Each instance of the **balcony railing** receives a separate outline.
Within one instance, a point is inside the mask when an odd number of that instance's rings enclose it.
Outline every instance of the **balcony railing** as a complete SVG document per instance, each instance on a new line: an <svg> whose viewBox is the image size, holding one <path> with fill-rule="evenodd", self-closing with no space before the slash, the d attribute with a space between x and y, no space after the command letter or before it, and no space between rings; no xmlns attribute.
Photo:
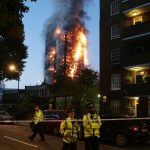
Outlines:
<svg viewBox="0 0 150 150"><path fill-rule="evenodd" d="M144 22L139 24L124 28L123 31L123 40L127 40L137 38L137 37L149 35L150 36L149 32L150 34L149 26L150 28L150 21L147 22Z"/></svg>
<svg viewBox="0 0 150 150"><path fill-rule="evenodd" d="M142 84L128 84L124 86L125 96L139 96L150 95L150 83L144 83Z"/></svg>
<svg viewBox="0 0 150 150"><path fill-rule="evenodd" d="M136 7L142 6L145 7L145 6L148 7L146 5L150 3L150 1L148 0L125 0L127 1L123 0L122 0L121 9L122 11L126 11L132 9Z"/></svg>
<svg viewBox="0 0 150 150"><path fill-rule="evenodd" d="M141 54L130 56L126 56L122 59L123 65L124 67L129 66L134 66L135 64L135 66L143 64L150 64L150 52L146 52L148 53Z"/></svg>

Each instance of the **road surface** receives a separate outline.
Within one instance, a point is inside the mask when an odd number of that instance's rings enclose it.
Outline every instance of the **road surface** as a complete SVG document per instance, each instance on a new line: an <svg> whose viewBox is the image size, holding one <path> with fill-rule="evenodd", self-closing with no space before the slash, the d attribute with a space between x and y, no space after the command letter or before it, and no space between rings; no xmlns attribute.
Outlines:
<svg viewBox="0 0 150 150"><path fill-rule="evenodd" d="M53 136L49 134L46 134L45 137L46 141L44 143L40 142L39 143L40 138L38 134L34 141L31 141L27 138L31 135L31 131L30 128L26 126L14 125L0 125L0 150L61 150L62 145L62 141L61 137ZM144 144L134 144L124 148L120 148L112 144L106 143L101 143L100 146L100 150L150 150L150 143ZM83 141L79 141L78 144L78 150L84 150L84 145Z"/></svg>

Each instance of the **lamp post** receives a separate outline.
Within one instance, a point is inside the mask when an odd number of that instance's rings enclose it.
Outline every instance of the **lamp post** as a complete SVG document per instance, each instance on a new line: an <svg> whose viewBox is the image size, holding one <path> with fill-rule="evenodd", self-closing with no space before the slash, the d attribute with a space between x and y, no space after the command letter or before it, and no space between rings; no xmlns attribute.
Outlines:
<svg viewBox="0 0 150 150"><path fill-rule="evenodd" d="M16 66L12 64L9 66L9 70L13 72L16 72L18 75L18 80L17 78L18 83L18 87L17 91L18 89L18 93L17 106L17 112L19 107L19 105L18 107L20 98L19 88L20 74L18 70L16 70Z"/></svg>
<svg viewBox="0 0 150 150"><path fill-rule="evenodd" d="M99 105L99 114L101 110L100 107L101 103L100 105L101 101L100 102L101 95L99 94L96 96L98 97Z"/></svg>

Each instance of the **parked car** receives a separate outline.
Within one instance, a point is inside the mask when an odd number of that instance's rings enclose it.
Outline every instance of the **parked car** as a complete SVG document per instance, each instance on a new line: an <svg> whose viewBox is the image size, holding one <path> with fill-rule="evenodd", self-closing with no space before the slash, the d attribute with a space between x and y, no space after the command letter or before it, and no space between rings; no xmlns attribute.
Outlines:
<svg viewBox="0 0 150 150"><path fill-rule="evenodd" d="M12 123L14 122L10 122L14 120L14 117L10 115L10 114L5 111L0 111L0 119L1 123Z"/></svg>
<svg viewBox="0 0 150 150"><path fill-rule="evenodd" d="M101 139L103 140L112 141L116 143L116 145L120 146L121 147L125 146L130 143L137 142L144 142L148 140L149 138L149 125L147 125L144 121L140 120L138 120L135 118L130 118L126 116L102 116L102 126L100 130L101 130Z"/></svg>
<svg viewBox="0 0 150 150"><path fill-rule="evenodd" d="M44 118L43 127L45 132L50 132L54 134L54 135L58 135L59 133L60 126L61 120L65 119L67 117L67 113L66 110L47 110L43 111Z"/></svg>

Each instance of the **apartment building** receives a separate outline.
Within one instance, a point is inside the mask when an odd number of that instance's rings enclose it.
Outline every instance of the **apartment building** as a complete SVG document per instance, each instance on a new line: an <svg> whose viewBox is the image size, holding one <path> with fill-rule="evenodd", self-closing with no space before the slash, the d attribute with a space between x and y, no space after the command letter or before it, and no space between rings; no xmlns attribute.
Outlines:
<svg viewBox="0 0 150 150"><path fill-rule="evenodd" d="M109 114L109 113L117 115L120 114L133 116L140 117L145 117L150 116L150 1L148 0L101 0L100 7L100 44L100 62L101 84L101 113L105 114Z"/></svg>

